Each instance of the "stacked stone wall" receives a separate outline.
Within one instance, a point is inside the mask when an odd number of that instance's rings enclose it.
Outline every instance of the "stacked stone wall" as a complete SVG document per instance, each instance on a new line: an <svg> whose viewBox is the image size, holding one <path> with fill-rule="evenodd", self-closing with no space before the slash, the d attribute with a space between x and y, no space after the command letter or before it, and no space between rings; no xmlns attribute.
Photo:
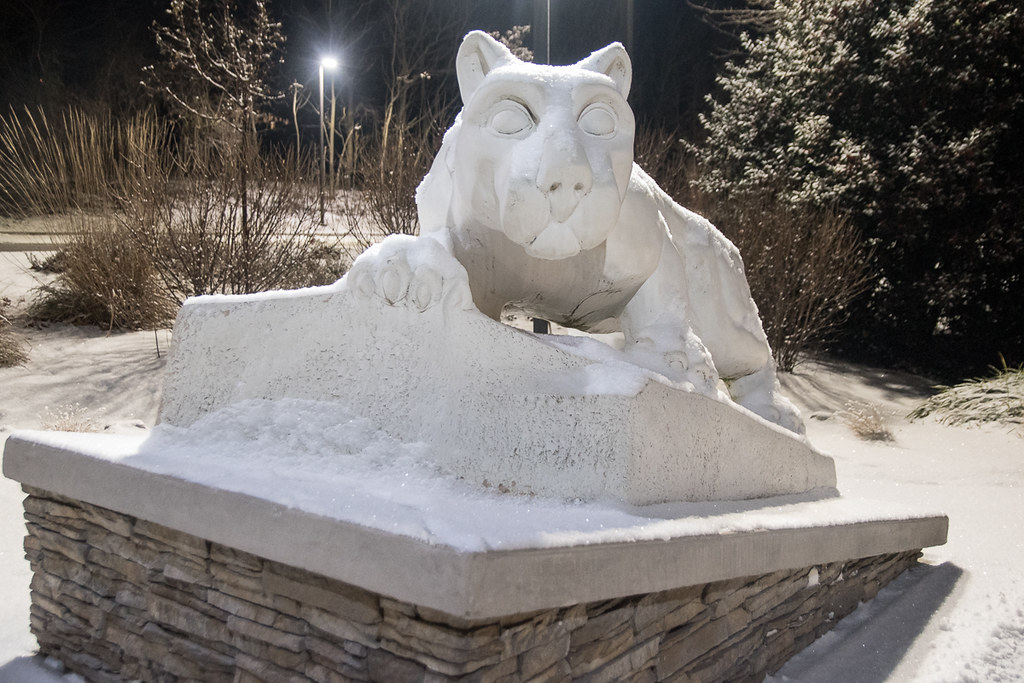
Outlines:
<svg viewBox="0 0 1024 683"><path fill-rule="evenodd" d="M91 681L404 681L757 681L774 670L918 560L918 551L871 557L493 619L470 621L410 604L116 512L26 487L27 555L33 568L31 624L42 651Z"/></svg>

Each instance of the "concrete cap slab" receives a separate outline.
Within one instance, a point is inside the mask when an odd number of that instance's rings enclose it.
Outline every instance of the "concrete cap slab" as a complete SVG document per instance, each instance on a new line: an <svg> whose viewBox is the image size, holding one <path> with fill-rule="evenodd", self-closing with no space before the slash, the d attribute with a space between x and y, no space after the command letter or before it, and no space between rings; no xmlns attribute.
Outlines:
<svg viewBox="0 0 1024 683"><path fill-rule="evenodd" d="M62 434L61 443L30 433L17 433L8 438L3 459L3 474L24 484L109 509L396 598L465 619L483 619L863 557L944 544L949 523L945 516L904 509L895 514L891 505L833 497L786 505L785 513L744 531L724 523L718 532L709 533L708 519L680 521L673 536L664 539L502 550L468 551L355 524L342 518L284 505L241 490L231 491L134 466L127 456L139 441L90 438L90 449L75 448L75 436ZM96 443L109 444L111 457L98 457L94 452Z"/></svg>

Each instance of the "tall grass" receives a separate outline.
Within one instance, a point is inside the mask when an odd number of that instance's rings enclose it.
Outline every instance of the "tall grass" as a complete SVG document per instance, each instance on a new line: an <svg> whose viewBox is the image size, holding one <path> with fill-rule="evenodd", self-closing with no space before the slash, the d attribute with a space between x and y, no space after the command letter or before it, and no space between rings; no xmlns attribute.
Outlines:
<svg viewBox="0 0 1024 683"><path fill-rule="evenodd" d="M111 185L121 161L122 151L135 142L134 138L154 126L151 117L144 116L118 121L108 112L97 114L71 107L51 116L41 108L33 111L27 108L17 111L11 108L5 116L0 116L0 210L7 215L20 216L63 213L73 209L86 210L104 210L110 206Z"/></svg>
<svg viewBox="0 0 1024 683"><path fill-rule="evenodd" d="M47 320L95 324L108 328L150 329L167 323L175 315L169 299L155 286L155 272L150 254L129 238L116 219L119 195L131 169L125 163L126 151L160 144L160 126L152 115L144 114L118 121L110 112L94 113L71 107L53 116L43 110L14 112L0 119L0 207L10 215L50 215L63 267L53 283L40 287L29 309L30 315Z"/></svg>
<svg viewBox="0 0 1024 683"><path fill-rule="evenodd" d="M222 146L212 138L177 139L169 126L148 113L119 121L109 113L95 114L71 108L54 117L42 111L13 112L0 117L0 210L12 215L53 215L64 267L52 284L42 287L29 312L40 318L134 329L164 325L173 318L178 304L189 296L213 293L238 293L327 283L341 276L339 251L319 238L312 218L313 186L303 175L308 165L303 159L244 153L236 146Z"/></svg>

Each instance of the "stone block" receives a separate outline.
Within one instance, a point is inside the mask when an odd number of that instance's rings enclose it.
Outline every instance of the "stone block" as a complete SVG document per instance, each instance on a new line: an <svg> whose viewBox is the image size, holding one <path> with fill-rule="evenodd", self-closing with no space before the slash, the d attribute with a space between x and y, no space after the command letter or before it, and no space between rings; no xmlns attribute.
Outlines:
<svg viewBox="0 0 1024 683"><path fill-rule="evenodd" d="M311 661L307 664L302 672L306 678L316 683L350 683L353 679L361 681L368 680L368 676L356 677L351 675L347 675L326 666Z"/></svg>
<svg viewBox="0 0 1024 683"><path fill-rule="evenodd" d="M272 625L279 614L274 610L240 598L215 590L209 590L206 595L207 603L227 613L267 626Z"/></svg>
<svg viewBox="0 0 1024 683"><path fill-rule="evenodd" d="M257 556L219 543L209 543L209 558L215 562L232 567L236 571L242 570L249 576L258 576L263 568L264 561Z"/></svg>
<svg viewBox="0 0 1024 683"><path fill-rule="evenodd" d="M598 638L604 637L605 634L616 630L623 624L633 619L635 615L634 605L625 605L589 618L587 622L576 629L572 631L572 646L573 650L579 649L584 645Z"/></svg>
<svg viewBox="0 0 1024 683"><path fill-rule="evenodd" d="M124 577L127 582L139 586L144 586L148 581L149 571L145 566L119 555L113 554L91 547L88 552L88 563L92 566L105 568L117 575Z"/></svg>
<svg viewBox="0 0 1024 683"><path fill-rule="evenodd" d="M625 621L613 631L608 632L602 637L587 643L577 648L574 644L569 654L568 661L573 677L577 678L597 669L616 658L634 646L634 635L630 621Z"/></svg>
<svg viewBox="0 0 1024 683"><path fill-rule="evenodd" d="M267 568L262 574L262 584L264 592L271 595L280 595L305 605L314 606L322 610L362 624L378 624L382 618L378 599L368 592L339 582L318 581L323 585L316 585L312 580L308 583L294 580Z"/></svg>
<svg viewBox="0 0 1024 683"><path fill-rule="evenodd" d="M229 631L240 635L255 641L263 642L294 653L304 653L306 648L305 639L302 635L289 633L230 614L227 618L226 625Z"/></svg>
<svg viewBox="0 0 1024 683"><path fill-rule="evenodd" d="M231 643L231 637L224 623L197 610L162 596L151 593L147 596L147 611L157 623L164 624L181 632L210 641Z"/></svg>
<svg viewBox="0 0 1024 683"><path fill-rule="evenodd" d="M616 683L627 679L634 672L643 670L654 664L660 645L660 637L654 637L636 646L617 658L590 673L586 678L587 683Z"/></svg>
<svg viewBox="0 0 1024 683"><path fill-rule="evenodd" d="M531 616L528 620L517 623L502 623L499 637L504 644L503 657L514 657L529 650L546 644L555 639L568 634L570 628L561 618L563 610L551 610Z"/></svg>
<svg viewBox="0 0 1024 683"><path fill-rule="evenodd" d="M234 633L230 644L236 654L243 653L260 661L268 662L274 666L286 670L301 671L310 659L308 652L304 651L297 653L257 640Z"/></svg>
<svg viewBox="0 0 1024 683"><path fill-rule="evenodd" d="M347 647L348 641L341 645L313 636L306 636L306 643L307 651L313 660L329 665L344 665L353 670L365 670L366 666L365 656L367 651L363 647L362 654L353 654Z"/></svg>
<svg viewBox="0 0 1024 683"><path fill-rule="evenodd" d="M30 535L37 539L42 549L52 551L82 565L86 564L89 551L89 545L81 540L75 540L63 535L44 528L37 524L29 522L26 526Z"/></svg>
<svg viewBox="0 0 1024 683"><path fill-rule="evenodd" d="M134 535L140 537L141 542L145 545L146 541L155 542L154 546L159 550L164 551L172 549L177 553L190 555L202 559L209 559L209 543L205 540L189 534L146 520L141 519L136 521L133 529Z"/></svg>
<svg viewBox="0 0 1024 683"><path fill-rule="evenodd" d="M502 647L499 641L495 641L492 647L470 652L448 648L442 645L409 636L401 636L397 638L385 637L383 631L389 627L384 623L380 640L380 647L401 657L420 662L430 670L446 676L462 676L496 664L502 660Z"/></svg>
<svg viewBox="0 0 1024 683"><path fill-rule="evenodd" d="M698 610L703 609L703 605L701 601L702 591L702 586L690 586L668 591L663 591L643 596L637 603L635 608L634 627L637 632L641 632L649 625L662 619L672 613L696 603ZM678 623L683 623L688 619L684 618Z"/></svg>
<svg viewBox="0 0 1024 683"><path fill-rule="evenodd" d="M52 532L58 533L69 540L82 541L86 540L86 523L83 519L64 520L64 523L57 523L54 518L44 517L39 516L26 512L23 516L27 523L31 524L35 524L42 528Z"/></svg>
<svg viewBox="0 0 1024 683"><path fill-rule="evenodd" d="M515 683L519 681L526 680L517 670L517 660L514 658L502 660L496 664L470 673L459 678L460 683Z"/></svg>
<svg viewBox="0 0 1024 683"><path fill-rule="evenodd" d="M212 581L212 577L208 572L206 564L195 560L191 557L167 553L162 558L162 567L160 567L160 580L180 586L193 589L200 586L209 587Z"/></svg>
<svg viewBox="0 0 1024 683"><path fill-rule="evenodd" d="M569 632L563 627L559 627L556 634L544 643L535 645L518 656L518 670L523 679L528 679L551 667L554 663L566 659L570 651L570 641Z"/></svg>
<svg viewBox="0 0 1024 683"><path fill-rule="evenodd" d="M547 669L531 679L531 683L567 683L575 678L573 675L570 665L567 661L559 661Z"/></svg>
<svg viewBox="0 0 1024 683"><path fill-rule="evenodd" d="M749 621L749 615L738 609L736 614L713 620L692 631L685 631L676 636L669 637L663 644L659 653L656 668L659 678L667 678L718 645L724 642L740 628Z"/></svg>
<svg viewBox="0 0 1024 683"><path fill-rule="evenodd" d="M471 656L481 652L488 655L500 653L504 648L499 639L500 629L497 624L484 625L467 631L450 628L445 626L407 617L393 612L387 612L381 627L381 636L399 640L413 638L441 646L447 650L464 653Z"/></svg>
<svg viewBox="0 0 1024 683"><path fill-rule="evenodd" d="M753 615L761 615L776 605L783 604L791 598L807 588L807 580L805 575L799 575L782 581L773 585L768 588L748 597L742 604L744 609Z"/></svg>
<svg viewBox="0 0 1024 683"><path fill-rule="evenodd" d="M208 566L209 571L213 579L210 586L216 590L251 602L264 604L270 600L270 596L264 591L262 579L258 576L250 576L234 570L231 566L211 561Z"/></svg>
<svg viewBox="0 0 1024 683"><path fill-rule="evenodd" d="M269 662L241 653L236 658L237 667L252 676L254 681L259 681L263 683L295 683L300 679L294 669L283 669Z"/></svg>
<svg viewBox="0 0 1024 683"><path fill-rule="evenodd" d="M310 626L338 639L352 641L365 646L369 649L378 647L378 626L358 623L347 620L332 613L317 608L304 605L302 609L302 617Z"/></svg>
<svg viewBox="0 0 1024 683"><path fill-rule="evenodd" d="M373 649L368 651L367 658L367 670L371 681L419 681L423 679L426 673L426 667L415 661L403 658L385 650Z"/></svg>

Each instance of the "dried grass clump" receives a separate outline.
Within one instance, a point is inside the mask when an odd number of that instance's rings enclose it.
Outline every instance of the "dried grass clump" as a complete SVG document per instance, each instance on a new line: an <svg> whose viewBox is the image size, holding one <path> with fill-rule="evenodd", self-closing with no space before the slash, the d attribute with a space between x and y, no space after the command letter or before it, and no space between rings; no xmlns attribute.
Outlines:
<svg viewBox="0 0 1024 683"><path fill-rule="evenodd" d="M29 309L29 315L37 319L78 324L93 324L109 329L156 329L172 321L177 310L175 304L160 288L150 254L128 236L118 223L110 216L95 216L78 213L66 217L71 238L63 250L62 269L53 282L39 287L39 295Z"/></svg>
<svg viewBox="0 0 1024 683"><path fill-rule="evenodd" d="M951 387L938 387L939 392L925 401L909 415L909 419L919 419L935 413L939 422L951 425L960 425L993 422L1015 426L1020 433L1024 433L1024 366L1013 368L1007 367L1004 362L1003 368L992 377L971 379Z"/></svg>
<svg viewBox="0 0 1024 683"><path fill-rule="evenodd" d="M845 406L844 410L839 413L840 418L855 434L859 438L870 441L879 441L890 442L894 441L895 437L887 425L885 417L876 405L860 402L848 402Z"/></svg>
<svg viewBox="0 0 1024 683"><path fill-rule="evenodd" d="M24 343L11 329L12 325L9 315L9 311L11 307L11 300L3 296L0 300L0 367L12 367L26 363L28 359Z"/></svg>
<svg viewBox="0 0 1024 683"><path fill-rule="evenodd" d="M53 411L47 406L42 416L42 429L53 431L76 432L96 432L101 431L100 427L86 414L87 410L78 403L62 405Z"/></svg>

